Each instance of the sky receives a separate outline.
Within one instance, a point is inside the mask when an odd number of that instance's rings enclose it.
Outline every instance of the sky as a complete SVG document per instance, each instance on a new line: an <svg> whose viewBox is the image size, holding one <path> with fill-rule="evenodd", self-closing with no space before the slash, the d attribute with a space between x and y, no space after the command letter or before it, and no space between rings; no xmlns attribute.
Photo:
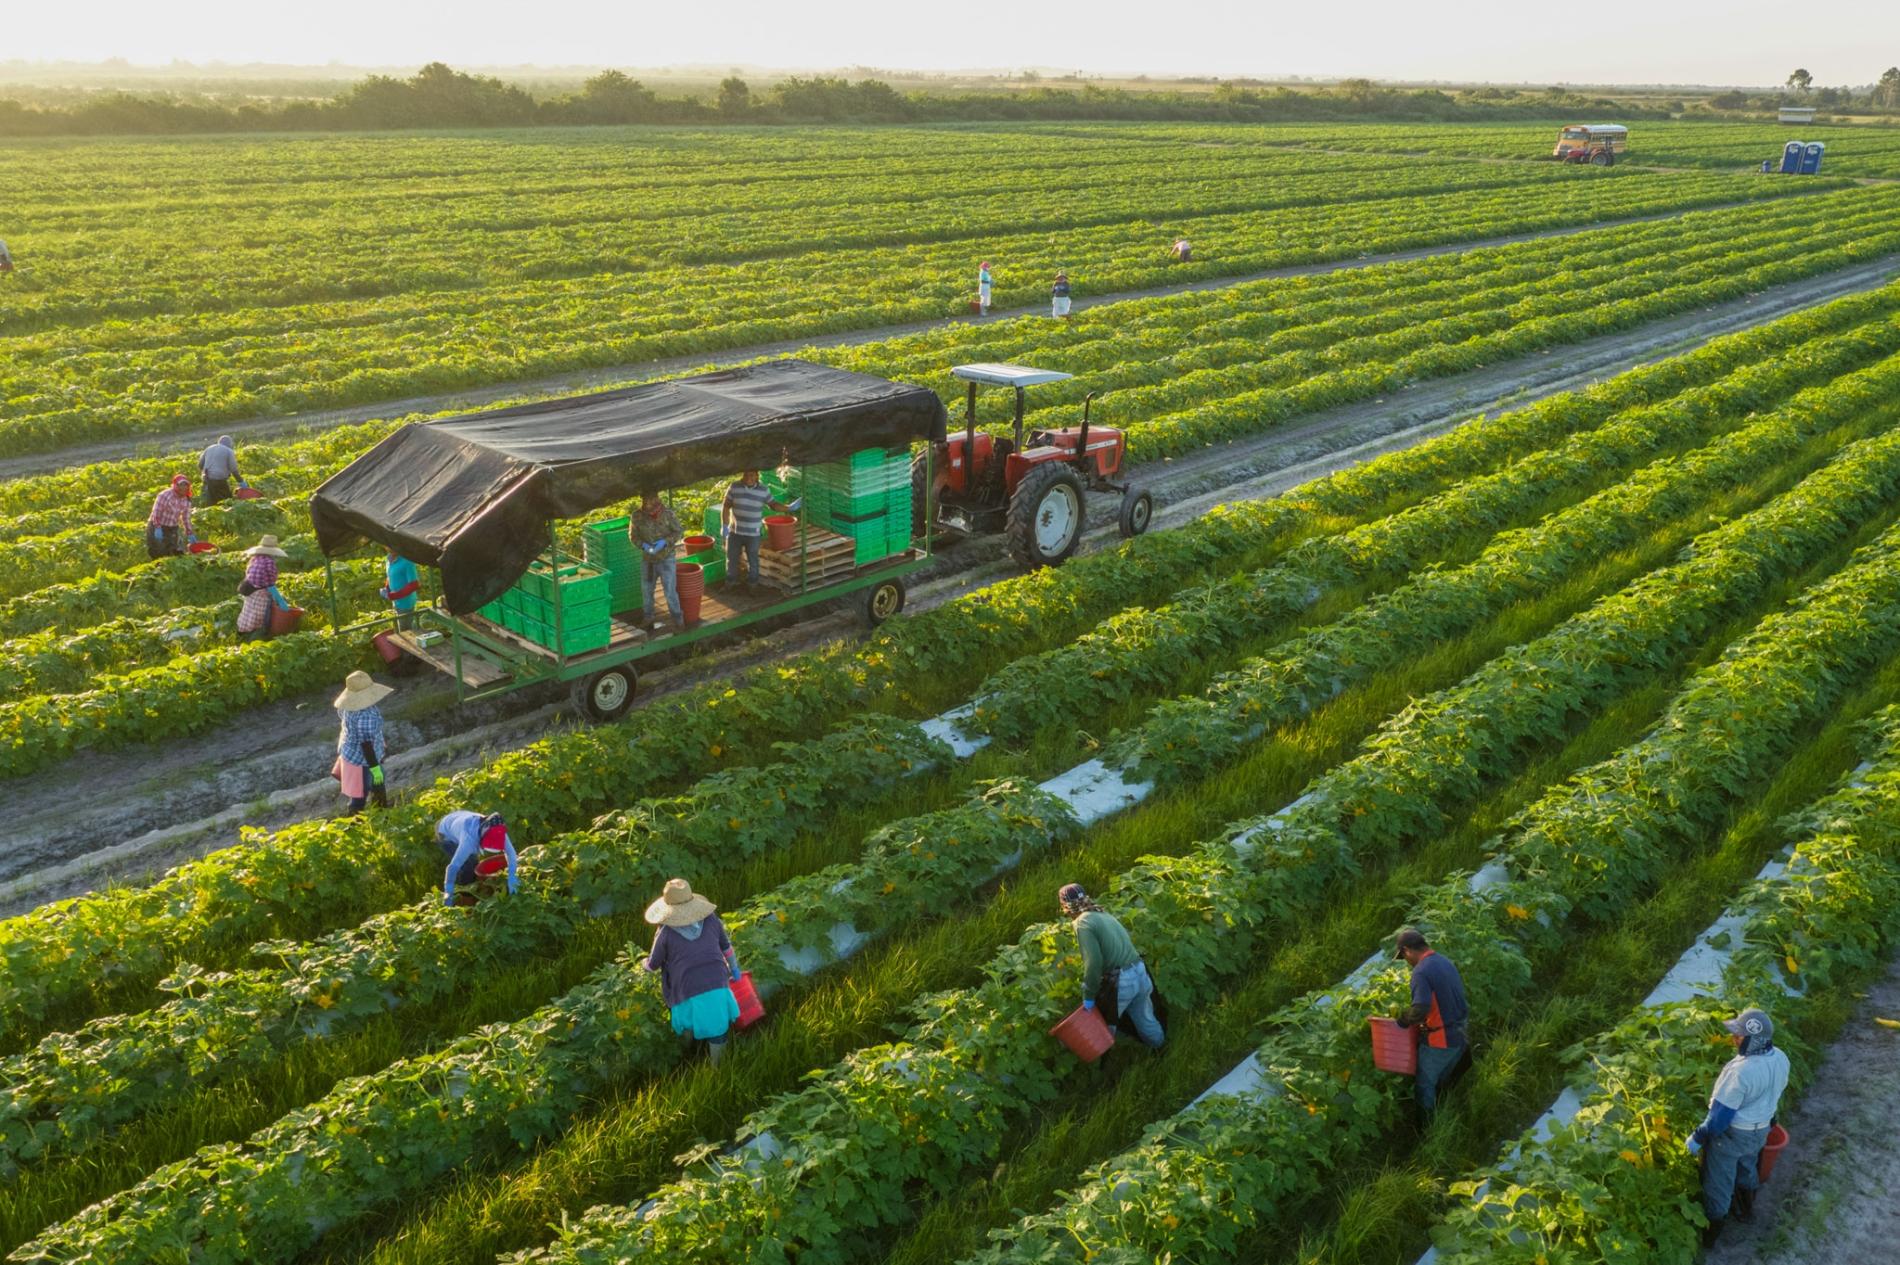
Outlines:
<svg viewBox="0 0 1900 1265"><path fill-rule="evenodd" d="M790 68L865 66L929 70L1044 66L1098 73L1348 76L1502 82L1778 84L1798 65L1812 71L1817 85L1867 84L1900 60L1900 1L1838 0L1812 8L1767 0L1607 0L1539 5L1530 0L1478 0L1420 5L1393 0L1293 3L1276 0L962 0L949 4L877 0L539 0L528 6L513 0L329 0L313 5L253 0L58 0L14 5L0 26L0 58L98 60L114 56L149 65L173 60L401 66L439 59L457 65L750 65Z"/></svg>

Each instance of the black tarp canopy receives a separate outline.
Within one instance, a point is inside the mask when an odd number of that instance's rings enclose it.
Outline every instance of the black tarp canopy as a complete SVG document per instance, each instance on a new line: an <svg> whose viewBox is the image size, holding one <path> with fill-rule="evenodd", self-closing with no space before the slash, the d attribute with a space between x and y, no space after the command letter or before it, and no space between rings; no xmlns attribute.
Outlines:
<svg viewBox="0 0 1900 1265"><path fill-rule="evenodd" d="M404 426L323 484L310 500L318 545L331 557L371 540L441 572L444 607L465 614L501 596L549 543L548 523L584 515L642 492L687 486L741 471L839 460L859 450L944 439L946 411L934 391L797 360L787 359L691 377Z"/></svg>

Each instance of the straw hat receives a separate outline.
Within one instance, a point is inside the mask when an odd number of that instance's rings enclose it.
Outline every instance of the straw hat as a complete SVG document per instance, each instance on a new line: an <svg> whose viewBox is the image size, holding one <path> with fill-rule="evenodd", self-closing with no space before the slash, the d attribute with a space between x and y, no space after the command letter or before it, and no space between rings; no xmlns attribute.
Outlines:
<svg viewBox="0 0 1900 1265"><path fill-rule="evenodd" d="M716 907L712 902L694 893L685 879L673 878L666 883L661 897L650 904L645 911L645 920L650 924L678 927L687 926L700 921L715 911Z"/></svg>
<svg viewBox="0 0 1900 1265"><path fill-rule="evenodd" d="M344 688L334 701L335 709L346 712L360 711L374 705L394 692L392 687L377 683L365 672L358 670L350 673L346 678Z"/></svg>
<svg viewBox="0 0 1900 1265"><path fill-rule="evenodd" d="M277 558L286 558L288 553L279 547L278 537L273 534L266 534L261 537L258 544L246 552L246 556L262 554Z"/></svg>

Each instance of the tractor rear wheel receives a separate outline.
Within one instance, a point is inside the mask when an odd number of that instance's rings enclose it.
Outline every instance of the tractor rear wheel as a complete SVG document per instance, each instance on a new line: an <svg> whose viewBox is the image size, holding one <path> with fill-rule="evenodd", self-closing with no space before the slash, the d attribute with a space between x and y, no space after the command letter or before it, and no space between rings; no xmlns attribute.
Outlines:
<svg viewBox="0 0 1900 1265"><path fill-rule="evenodd" d="M1153 499L1149 492L1131 485L1124 492L1119 511L1119 528L1122 538L1131 538L1143 534L1151 522L1153 511Z"/></svg>
<svg viewBox="0 0 1900 1265"><path fill-rule="evenodd" d="M1607 150L1599 150L1592 155L1589 161L1592 166L1608 167L1612 165L1614 160L1612 154Z"/></svg>
<svg viewBox="0 0 1900 1265"><path fill-rule="evenodd" d="M1010 553L1020 565L1027 569L1060 564L1075 551L1084 527L1084 489L1080 477L1071 467L1051 461L1031 469L1011 496L1006 523L1006 534Z"/></svg>

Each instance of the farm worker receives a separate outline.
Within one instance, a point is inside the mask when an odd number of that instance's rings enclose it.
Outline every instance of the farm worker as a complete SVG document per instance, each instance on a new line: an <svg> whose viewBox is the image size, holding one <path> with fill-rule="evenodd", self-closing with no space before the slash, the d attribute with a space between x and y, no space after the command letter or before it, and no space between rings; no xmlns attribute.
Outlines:
<svg viewBox="0 0 1900 1265"><path fill-rule="evenodd" d="M663 998L670 1009L674 1032L707 1042L710 1061L716 1064L723 1055L730 1027L739 1016L739 1005L729 986L740 974L732 944L712 902L694 893L685 879L673 878L665 884L662 895L646 908L645 920L658 927L652 949L644 962L645 970L660 973Z"/></svg>
<svg viewBox="0 0 1900 1265"><path fill-rule="evenodd" d="M436 838L447 859L443 880L444 906L457 904L457 887L489 883L505 872L507 891L512 895L518 890L517 853L508 834L503 816L498 813L484 815L468 810L455 810L443 817L437 825ZM466 893L462 903L473 904L476 898L474 893Z"/></svg>
<svg viewBox="0 0 1900 1265"><path fill-rule="evenodd" d="M343 691L333 701L341 721L333 776L337 777L348 803L348 816L360 813L372 796L379 807L388 808L383 764L386 754L384 720L378 703L393 692L392 688L375 682L365 671L357 670L348 674Z"/></svg>
<svg viewBox="0 0 1900 1265"><path fill-rule="evenodd" d="M978 288L979 314L987 315L991 304L992 294L992 284L991 265L989 261L983 261L979 265Z"/></svg>
<svg viewBox="0 0 1900 1265"><path fill-rule="evenodd" d="M185 554L187 545L195 539L191 533L191 486L187 476L181 474L173 477L169 486L156 497L146 528L146 541L149 558L154 558Z"/></svg>
<svg viewBox="0 0 1900 1265"><path fill-rule="evenodd" d="M1093 1010L1106 1001L1113 1010L1105 1016L1112 1023L1124 1017L1131 1021L1139 1038L1152 1049L1160 1049L1166 1037L1154 1010L1154 984L1122 923L1094 902L1079 883L1069 883L1059 890L1058 897L1064 915L1071 919L1083 957L1083 1008Z"/></svg>
<svg viewBox="0 0 1900 1265"><path fill-rule="evenodd" d="M783 511L792 508L773 498L771 491L760 482L758 469L742 471L742 478L727 489L722 505L722 519L727 529L727 577L732 583L739 584L739 563L742 556L748 561L744 587L757 586L760 578L760 541L765 511L768 507Z"/></svg>
<svg viewBox="0 0 1900 1265"><path fill-rule="evenodd" d="M1071 314L1071 303L1070 284L1066 272L1057 272L1052 288L1052 318L1069 318Z"/></svg>
<svg viewBox="0 0 1900 1265"><path fill-rule="evenodd" d="M202 453L199 460L206 505L215 505L232 496L232 480L247 487L238 469L233 436L223 435Z"/></svg>
<svg viewBox="0 0 1900 1265"><path fill-rule="evenodd" d="M276 536L267 534L261 537L258 545L247 551L248 562L245 574L238 591L243 600L236 621L241 640L268 640L271 635L271 606L288 611L290 606L277 587L278 569L277 560L287 556Z"/></svg>
<svg viewBox="0 0 1900 1265"><path fill-rule="evenodd" d="M415 563L400 555L392 548L386 547L385 584L379 592L381 597L391 603L396 615L396 626L407 630L414 626L414 614L420 587L419 571Z"/></svg>
<svg viewBox="0 0 1900 1265"><path fill-rule="evenodd" d="M14 262L5 241L0 241L0 273L7 273L14 270Z"/></svg>
<svg viewBox="0 0 1900 1265"><path fill-rule="evenodd" d="M1459 973L1449 959L1435 952L1420 931L1408 926L1398 931L1396 956L1410 965L1411 1006L1396 1019L1401 1028L1423 1025L1423 1038L1420 1043L1414 1095L1422 1118L1428 1118L1436 1106L1438 1090L1454 1068L1468 1055L1468 1004Z"/></svg>
<svg viewBox="0 0 1900 1265"><path fill-rule="evenodd" d="M681 526L673 510L653 491L642 491L640 498L640 506L631 517L629 533L641 556L643 626L651 628L654 623L653 587L657 580L664 595L668 615L675 630L684 627L677 590L677 546L683 535Z"/></svg>
<svg viewBox="0 0 1900 1265"><path fill-rule="evenodd" d="M1191 247L1187 239L1179 238L1174 242L1170 253L1175 262L1186 263L1191 261Z"/></svg>
<svg viewBox="0 0 1900 1265"><path fill-rule="evenodd" d="M1751 1007L1723 1024L1734 1038L1737 1054L1724 1065L1711 1092L1707 1115L1685 1143L1691 1155L1701 1154L1702 1199L1709 1225L1704 1235L1705 1244L1713 1241L1731 1210L1742 1222L1752 1220L1754 1194L1759 1185L1757 1163L1791 1071L1787 1055L1773 1045L1774 1021L1762 1010Z"/></svg>

